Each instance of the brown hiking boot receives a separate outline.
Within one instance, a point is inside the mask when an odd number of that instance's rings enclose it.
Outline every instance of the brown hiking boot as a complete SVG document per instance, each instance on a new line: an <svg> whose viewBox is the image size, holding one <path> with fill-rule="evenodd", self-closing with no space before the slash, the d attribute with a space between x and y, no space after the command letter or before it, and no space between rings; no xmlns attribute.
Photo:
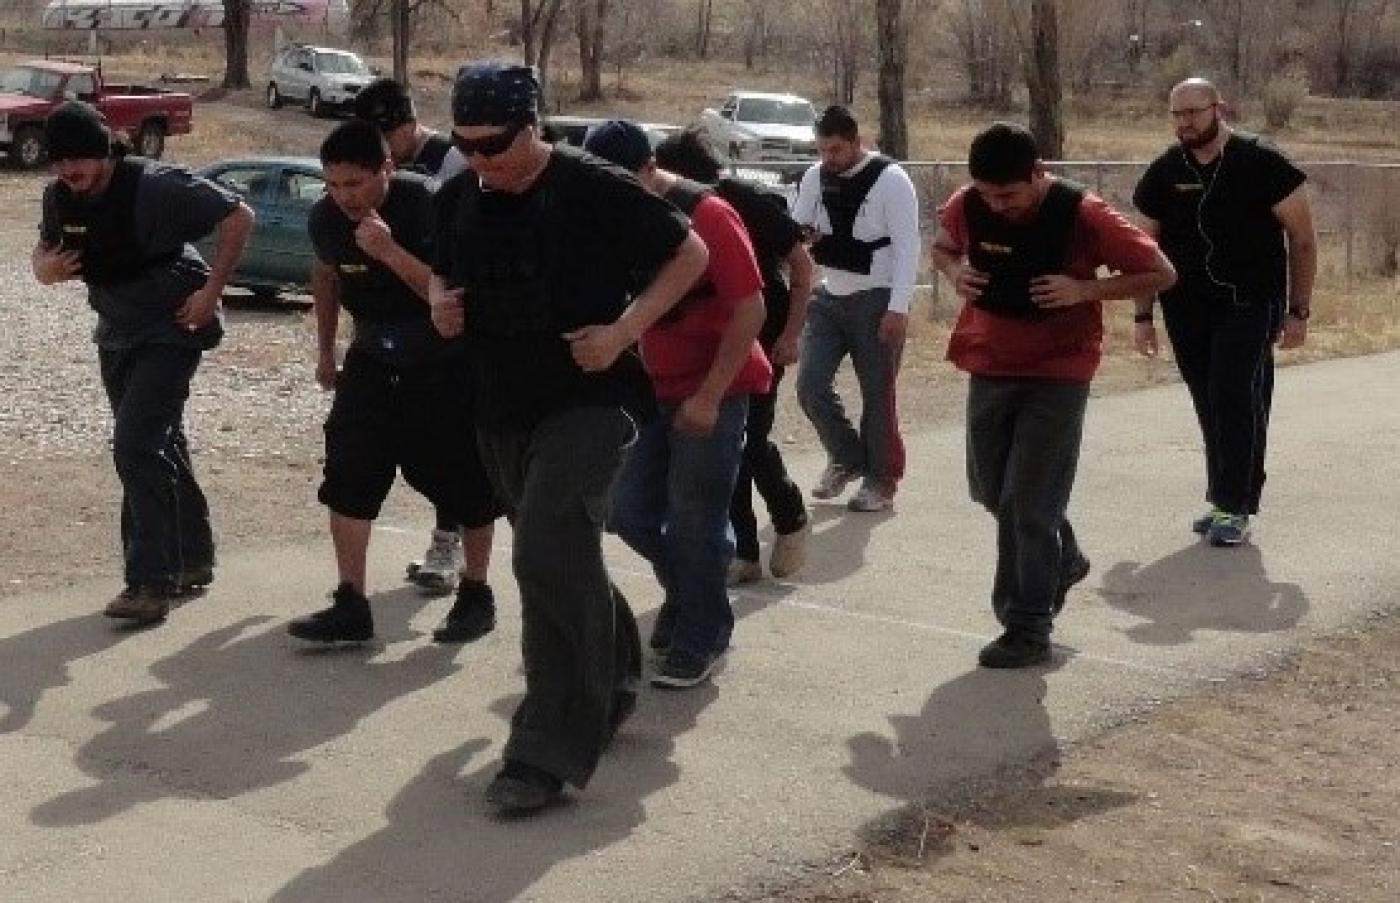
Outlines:
<svg viewBox="0 0 1400 903"><path fill-rule="evenodd" d="M139 624L151 624L164 620L170 610L172 591L164 587L149 586L126 587L104 608L103 613L106 617L129 620Z"/></svg>

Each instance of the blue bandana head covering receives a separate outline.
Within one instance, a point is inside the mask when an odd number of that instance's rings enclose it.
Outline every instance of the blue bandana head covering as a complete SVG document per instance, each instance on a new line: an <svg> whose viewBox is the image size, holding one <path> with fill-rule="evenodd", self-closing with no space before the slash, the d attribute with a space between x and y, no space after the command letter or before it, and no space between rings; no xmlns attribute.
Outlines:
<svg viewBox="0 0 1400 903"><path fill-rule="evenodd" d="M454 125L505 125L528 124L537 121L540 87L534 68L496 60L467 63L459 69L454 84L451 105Z"/></svg>

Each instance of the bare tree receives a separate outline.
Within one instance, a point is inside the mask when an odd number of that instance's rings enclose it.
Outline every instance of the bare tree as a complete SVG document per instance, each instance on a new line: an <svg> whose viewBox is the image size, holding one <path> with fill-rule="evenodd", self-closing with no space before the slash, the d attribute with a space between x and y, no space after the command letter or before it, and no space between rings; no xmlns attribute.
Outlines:
<svg viewBox="0 0 1400 903"><path fill-rule="evenodd" d="M251 12L251 0L225 0L224 36L226 63L222 86L227 90L250 88L248 65L248 40Z"/></svg>
<svg viewBox="0 0 1400 903"><path fill-rule="evenodd" d="M522 37L524 64L537 67L542 93L547 97L549 64L559 16L564 0L520 0Z"/></svg>
<svg viewBox="0 0 1400 903"><path fill-rule="evenodd" d="M968 81L969 98L976 103L1005 108L1010 105L1017 52L1017 47L1012 29L1011 10L1006 0L955 0L947 11L948 24Z"/></svg>
<svg viewBox="0 0 1400 903"><path fill-rule="evenodd" d="M905 77L907 48L901 0L877 0L876 8L879 69L877 89L880 115L879 147L886 154L901 160L907 158L909 150L908 130L905 113Z"/></svg>
<svg viewBox="0 0 1400 903"><path fill-rule="evenodd" d="M1028 36L1022 40L1024 50L1024 74L1030 100L1030 128L1042 158L1049 160L1063 159L1064 131L1062 113L1062 88L1060 74L1058 20L1058 0L1031 0L1031 18ZM1017 22L1018 35L1026 34Z"/></svg>
<svg viewBox="0 0 1400 903"><path fill-rule="evenodd" d="M823 14L821 24L823 33L818 54L818 65L824 70L830 72L832 98L838 103L850 105L854 100L862 61L860 57L864 44L861 26L863 19L855 14L850 0L824 0L821 6ZM858 0L863 7L866 0Z"/></svg>
<svg viewBox="0 0 1400 903"><path fill-rule="evenodd" d="M605 25L609 10L609 0L576 0L576 29L580 59L581 84L579 100L587 102L602 99L603 93L601 76L604 58L605 42Z"/></svg>
<svg viewBox="0 0 1400 903"><path fill-rule="evenodd" d="M744 61L746 69L753 70L757 57L765 54L770 31L768 15L769 6L765 0L747 0L746 22L744 44Z"/></svg>
<svg viewBox="0 0 1400 903"><path fill-rule="evenodd" d="M706 59L709 53L713 29L714 0L697 0L697 25L695 43L696 54L702 59Z"/></svg>

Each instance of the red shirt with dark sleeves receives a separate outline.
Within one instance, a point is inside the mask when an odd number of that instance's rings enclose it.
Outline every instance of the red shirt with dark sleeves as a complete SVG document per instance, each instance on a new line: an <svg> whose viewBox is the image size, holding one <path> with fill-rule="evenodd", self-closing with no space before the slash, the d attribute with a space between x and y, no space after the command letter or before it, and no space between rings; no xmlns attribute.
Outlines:
<svg viewBox="0 0 1400 903"><path fill-rule="evenodd" d="M1080 303L1038 320L990 313L964 302L949 340L946 358L961 370L980 375L1054 379L1081 382L1091 380L1100 362L1103 333L1102 304L1097 302ZM1066 252L1064 274L1077 279L1093 279L1101 266L1115 273L1140 273L1156 267L1157 246L1153 239L1092 193L1084 194ZM964 200L969 186L956 191L939 211L939 220L951 250L965 255L969 242Z"/></svg>
<svg viewBox="0 0 1400 903"><path fill-rule="evenodd" d="M704 279L712 290L705 295L682 300L678 315L657 323L645 332L640 343L643 362L652 380L658 401L676 403L693 395L702 385L718 350L723 334L741 301L762 293L763 281L747 231L735 210L717 195L709 194L702 199L691 214L691 226L709 249L709 260ZM766 393L772 379L772 367L756 338L742 367L726 392L726 396Z"/></svg>

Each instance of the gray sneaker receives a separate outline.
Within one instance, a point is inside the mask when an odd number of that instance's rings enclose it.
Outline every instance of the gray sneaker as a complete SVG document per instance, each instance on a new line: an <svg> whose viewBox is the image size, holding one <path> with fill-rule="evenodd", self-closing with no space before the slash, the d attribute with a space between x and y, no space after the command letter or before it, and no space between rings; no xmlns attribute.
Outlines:
<svg viewBox="0 0 1400 903"><path fill-rule="evenodd" d="M854 512L879 512L892 509L894 496L873 482L866 481L848 503L847 508Z"/></svg>
<svg viewBox="0 0 1400 903"><path fill-rule="evenodd" d="M780 579L791 576L801 569L806 562L808 541L811 534L811 523L809 518L800 528L790 533L777 534L772 547L769 563L769 569L773 577Z"/></svg>
<svg viewBox="0 0 1400 903"><path fill-rule="evenodd" d="M831 463L825 468L812 492L814 498L826 500L839 496L845 489L848 484L861 476L860 470L839 464Z"/></svg>
<svg viewBox="0 0 1400 903"><path fill-rule="evenodd" d="M456 590L464 562L461 535L456 531L448 531L433 529L430 544L422 562L411 562L407 570L407 577L427 594L436 595L445 595Z"/></svg>

